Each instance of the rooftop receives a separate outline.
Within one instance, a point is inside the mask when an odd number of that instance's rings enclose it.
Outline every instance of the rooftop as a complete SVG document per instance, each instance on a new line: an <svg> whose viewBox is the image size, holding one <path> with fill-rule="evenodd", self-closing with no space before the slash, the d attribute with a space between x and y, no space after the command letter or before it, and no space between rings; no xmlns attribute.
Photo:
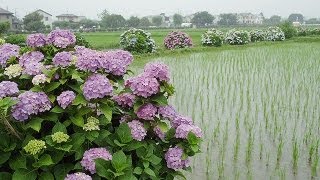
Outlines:
<svg viewBox="0 0 320 180"><path fill-rule="evenodd" d="M2 8L0 8L0 14L5 14L12 15L13 13L6 10Z"/></svg>
<svg viewBox="0 0 320 180"><path fill-rule="evenodd" d="M71 14L62 14L57 16L55 17L79 17L77 15Z"/></svg>

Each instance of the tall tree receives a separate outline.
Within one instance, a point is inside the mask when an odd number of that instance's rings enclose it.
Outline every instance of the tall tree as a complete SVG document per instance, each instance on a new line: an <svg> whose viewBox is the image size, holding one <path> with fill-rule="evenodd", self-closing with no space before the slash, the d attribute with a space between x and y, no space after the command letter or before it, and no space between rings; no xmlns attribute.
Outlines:
<svg viewBox="0 0 320 180"><path fill-rule="evenodd" d="M127 25L130 27L138 27L140 23L140 19L139 18L135 16L131 16L127 21Z"/></svg>
<svg viewBox="0 0 320 180"><path fill-rule="evenodd" d="M124 27L126 22L126 21L122 15L114 14L109 14L111 15L105 15L104 18L103 16L101 20L101 24L103 27L110 28L115 28Z"/></svg>
<svg viewBox="0 0 320 180"><path fill-rule="evenodd" d="M173 17L173 22L175 26L181 26L181 25L183 22L183 16L179 14L174 14Z"/></svg>
<svg viewBox="0 0 320 180"><path fill-rule="evenodd" d="M156 16L152 17L152 23L157 26L160 26L163 22L163 17L161 16Z"/></svg>
<svg viewBox="0 0 320 180"><path fill-rule="evenodd" d="M151 23L147 17L142 17L144 18L141 18L139 26L142 27L148 27L152 24Z"/></svg>
<svg viewBox="0 0 320 180"><path fill-rule="evenodd" d="M192 19L191 22L197 26L200 27L212 24L213 20L214 20L214 16L207 12L207 11L203 11L201 12L197 12Z"/></svg>
<svg viewBox="0 0 320 180"><path fill-rule="evenodd" d="M277 25L281 23L281 17L282 16L275 15L271 16L269 19L265 19L264 23L268 25Z"/></svg>
<svg viewBox="0 0 320 180"><path fill-rule="evenodd" d="M320 20L316 18L313 18L306 20L306 24L320 24Z"/></svg>
<svg viewBox="0 0 320 180"><path fill-rule="evenodd" d="M221 14L220 16L220 20L218 22L219 25L229 26L232 25L237 25L238 23L237 15L235 14L229 13L225 13L227 14Z"/></svg>
<svg viewBox="0 0 320 180"><path fill-rule="evenodd" d="M99 24L95 21L90 19L84 19L80 21L79 24L79 25L84 27L87 28L93 28L91 27L96 26Z"/></svg>
<svg viewBox="0 0 320 180"><path fill-rule="evenodd" d="M0 22L0 35L7 32L10 28L10 23L8 22Z"/></svg>
<svg viewBox="0 0 320 180"><path fill-rule="evenodd" d="M31 13L25 16L23 19L24 28L29 31L37 31L37 32L41 31L45 29L45 26L43 22L42 23L43 16L36 12L32 13Z"/></svg>
<svg viewBox="0 0 320 180"><path fill-rule="evenodd" d="M290 14L289 18L288 16L288 21L293 22L298 22L303 23L304 22L304 18L302 14Z"/></svg>

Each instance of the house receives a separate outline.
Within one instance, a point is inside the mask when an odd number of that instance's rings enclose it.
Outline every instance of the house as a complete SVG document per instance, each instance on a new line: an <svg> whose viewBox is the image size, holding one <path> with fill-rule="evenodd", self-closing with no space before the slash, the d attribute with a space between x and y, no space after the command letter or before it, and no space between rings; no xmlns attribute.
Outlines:
<svg viewBox="0 0 320 180"><path fill-rule="evenodd" d="M53 18L52 20L52 15L49 13L43 10L39 9L34 12L37 13L43 16L42 22L43 22L45 26L50 26L50 28L52 28Z"/></svg>
<svg viewBox="0 0 320 180"><path fill-rule="evenodd" d="M80 22L82 20L87 18L84 16L79 16L72 14L62 14L57 16L56 16L58 20L58 21L62 21L75 22Z"/></svg>
<svg viewBox="0 0 320 180"><path fill-rule="evenodd" d="M14 16L12 20L12 29L15 30L22 30L23 24L22 20L21 20Z"/></svg>
<svg viewBox="0 0 320 180"><path fill-rule="evenodd" d="M2 8L0 8L0 22L9 22L10 24L10 29L14 28L13 27L12 24L14 15L13 17L13 13L10 12Z"/></svg>
<svg viewBox="0 0 320 180"><path fill-rule="evenodd" d="M259 25L263 23L263 18L264 20L263 14L259 13L261 14L244 13L239 13L241 14L237 14L238 22L239 24L250 25Z"/></svg>

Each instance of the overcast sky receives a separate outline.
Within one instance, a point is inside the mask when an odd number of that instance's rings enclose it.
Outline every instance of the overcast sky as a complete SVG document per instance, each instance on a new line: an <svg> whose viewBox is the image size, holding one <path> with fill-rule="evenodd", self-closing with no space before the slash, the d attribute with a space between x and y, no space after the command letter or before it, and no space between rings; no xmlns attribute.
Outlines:
<svg viewBox="0 0 320 180"><path fill-rule="evenodd" d="M186 15L205 10L213 14L217 14L231 12L237 13L241 12L264 13L266 17L276 14L285 17L292 13L301 13L307 17L320 17L320 0L0 0L0 7L6 9L8 8L12 13L16 12L18 17L22 18L24 15L37 9L41 9L55 16L64 13L70 13L85 16L89 18L98 19L97 14L101 12L103 9L107 9L111 13L116 13L121 14L127 18L132 15L141 16L159 14L163 12L169 15L177 12L181 14Z"/></svg>

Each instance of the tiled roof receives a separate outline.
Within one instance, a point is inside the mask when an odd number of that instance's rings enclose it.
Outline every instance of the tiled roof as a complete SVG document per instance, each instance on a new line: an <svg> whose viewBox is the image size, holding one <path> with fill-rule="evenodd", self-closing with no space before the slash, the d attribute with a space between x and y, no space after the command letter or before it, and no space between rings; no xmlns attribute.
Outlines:
<svg viewBox="0 0 320 180"><path fill-rule="evenodd" d="M0 14L12 14L10 15L14 14L2 8L0 8Z"/></svg>

